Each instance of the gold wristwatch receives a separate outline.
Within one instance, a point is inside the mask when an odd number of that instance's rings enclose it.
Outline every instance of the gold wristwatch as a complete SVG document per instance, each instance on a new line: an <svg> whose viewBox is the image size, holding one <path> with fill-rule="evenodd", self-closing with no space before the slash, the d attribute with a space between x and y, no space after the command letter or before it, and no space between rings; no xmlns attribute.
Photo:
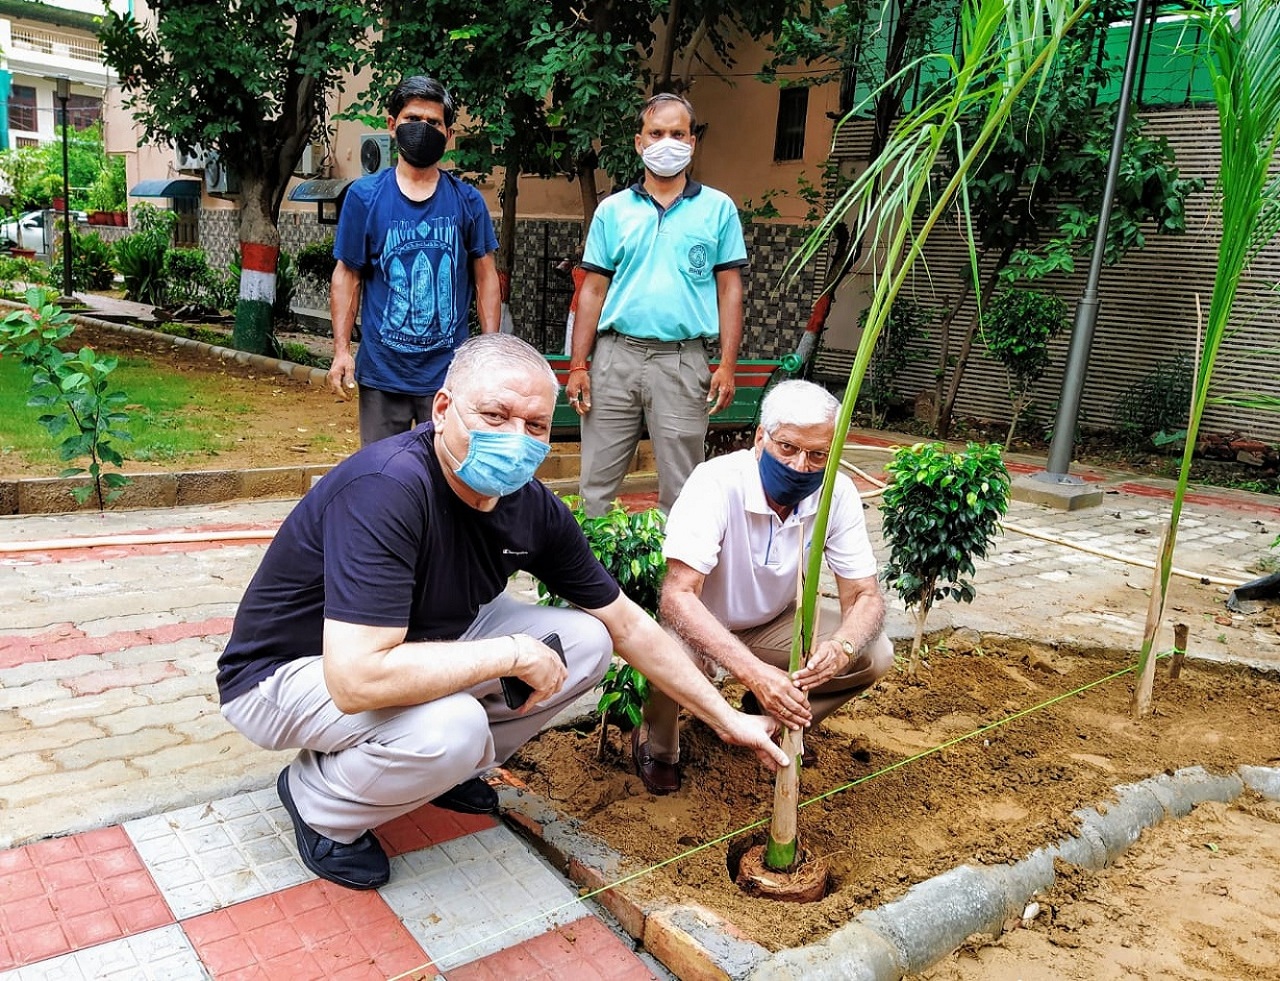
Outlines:
<svg viewBox="0 0 1280 981"><path fill-rule="evenodd" d="M857 652L856 649L850 640L841 638L837 641L844 654L851 660L852 660Z"/></svg>

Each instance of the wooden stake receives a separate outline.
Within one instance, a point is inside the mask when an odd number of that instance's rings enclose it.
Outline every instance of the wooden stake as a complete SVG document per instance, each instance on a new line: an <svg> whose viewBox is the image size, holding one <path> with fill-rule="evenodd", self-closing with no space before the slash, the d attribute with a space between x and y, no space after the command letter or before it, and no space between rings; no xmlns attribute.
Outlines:
<svg viewBox="0 0 1280 981"><path fill-rule="evenodd" d="M1152 651L1141 666L1138 682L1131 699L1130 708L1132 718L1136 721L1150 714L1153 694L1156 658L1152 649L1163 611L1164 597L1161 591L1161 557L1170 545L1171 523L1166 523L1155 567L1144 630L1144 648Z"/></svg>
<svg viewBox="0 0 1280 981"><path fill-rule="evenodd" d="M1179 678L1185 659L1187 650L1189 627L1186 623L1175 623L1174 628L1174 652L1172 658L1170 672L1170 679L1175 681Z"/></svg>

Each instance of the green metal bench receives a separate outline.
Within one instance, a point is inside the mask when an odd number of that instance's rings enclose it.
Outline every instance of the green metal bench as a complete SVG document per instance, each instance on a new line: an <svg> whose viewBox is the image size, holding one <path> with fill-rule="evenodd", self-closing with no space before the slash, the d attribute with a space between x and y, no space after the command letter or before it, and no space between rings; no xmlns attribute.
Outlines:
<svg viewBox="0 0 1280 981"><path fill-rule="evenodd" d="M733 400L726 409L709 417L711 430L732 430L753 428L758 422L761 400L770 382L779 371L789 374L786 363L776 360L745 360L738 363L735 378L736 389ZM568 356L548 354L547 358L561 385L553 416L552 435L554 439L577 440L580 430L578 413L569 405L564 391L570 360ZM718 362L712 361L713 370Z"/></svg>

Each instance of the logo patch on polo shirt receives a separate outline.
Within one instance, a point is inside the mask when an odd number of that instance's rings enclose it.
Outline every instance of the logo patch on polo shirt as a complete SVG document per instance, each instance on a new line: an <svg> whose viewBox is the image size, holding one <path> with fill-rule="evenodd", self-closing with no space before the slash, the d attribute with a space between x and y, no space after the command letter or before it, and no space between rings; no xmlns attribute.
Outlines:
<svg viewBox="0 0 1280 981"><path fill-rule="evenodd" d="M690 266L693 271L700 271L705 268L707 261L707 247L700 243L690 247L688 254L688 259Z"/></svg>

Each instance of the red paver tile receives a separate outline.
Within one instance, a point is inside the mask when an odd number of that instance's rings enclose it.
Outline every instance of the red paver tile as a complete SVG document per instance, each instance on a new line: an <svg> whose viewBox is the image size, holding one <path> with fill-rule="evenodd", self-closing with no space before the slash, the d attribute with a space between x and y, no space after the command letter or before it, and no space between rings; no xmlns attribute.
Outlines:
<svg viewBox="0 0 1280 981"><path fill-rule="evenodd" d="M595 981L646 981L655 977L634 952L594 916L587 916L557 929L449 971L448 981Z"/></svg>
<svg viewBox="0 0 1280 981"><path fill-rule="evenodd" d="M430 805L425 805L374 830L390 856L404 854L497 826L497 819L490 815L470 815L449 811Z"/></svg>
<svg viewBox="0 0 1280 981"><path fill-rule="evenodd" d="M0 969L11 968L172 923L174 918L123 829L115 827L46 841L0 853Z"/></svg>
<svg viewBox="0 0 1280 981"><path fill-rule="evenodd" d="M618 498L623 508L629 513L635 513L658 507L658 494L655 490L650 492L639 492L620 494Z"/></svg>
<svg viewBox="0 0 1280 981"><path fill-rule="evenodd" d="M291 981L381 981L427 965L428 957L376 892L356 892L322 881L312 881L286 890L183 921L182 927L205 967L217 981L275 980L285 976Z"/></svg>

